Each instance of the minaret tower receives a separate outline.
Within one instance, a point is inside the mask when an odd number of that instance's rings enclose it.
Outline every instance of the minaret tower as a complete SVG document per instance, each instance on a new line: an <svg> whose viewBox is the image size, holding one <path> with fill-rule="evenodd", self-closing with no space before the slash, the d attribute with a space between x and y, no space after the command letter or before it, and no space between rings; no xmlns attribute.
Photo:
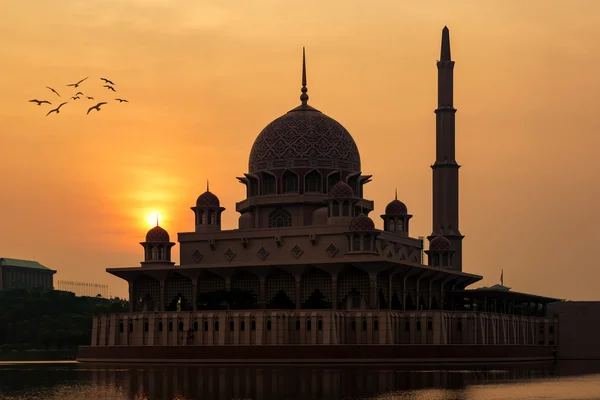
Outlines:
<svg viewBox="0 0 600 400"><path fill-rule="evenodd" d="M436 161L431 167L433 171L433 226L432 233L428 238L430 242L437 236L442 235L448 239L452 245L453 255L449 267L462 272L462 241L464 237L459 230L459 194L458 171L460 167L455 158L455 116L456 110L453 105L453 75L454 63L451 59L449 31L445 26L442 32L441 53L440 59L437 63L438 75L438 107L435 111L436 117Z"/></svg>

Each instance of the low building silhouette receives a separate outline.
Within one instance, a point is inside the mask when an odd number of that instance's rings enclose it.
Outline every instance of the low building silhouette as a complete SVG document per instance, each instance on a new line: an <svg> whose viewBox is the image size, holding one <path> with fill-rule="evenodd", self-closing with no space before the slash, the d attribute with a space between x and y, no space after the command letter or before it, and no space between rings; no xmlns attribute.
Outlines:
<svg viewBox="0 0 600 400"><path fill-rule="evenodd" d="M10 258L0 258L0 290L18 288L32 289L37 288L48 290L53 290L53 276L58 271L50 269L36 261L25 260Z"/></svg>

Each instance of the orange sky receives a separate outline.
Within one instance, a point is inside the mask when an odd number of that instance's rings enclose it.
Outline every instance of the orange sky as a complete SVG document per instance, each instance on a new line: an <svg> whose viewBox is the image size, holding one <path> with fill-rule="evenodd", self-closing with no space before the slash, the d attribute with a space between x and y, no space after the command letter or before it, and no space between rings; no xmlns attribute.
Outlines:
<svg viewBox="0 0 600 400"><path fill-rule="evenodd" d="M225 229L237 227L235 203L243 198L246 190L235 178L247 171L247 158L255 136L272 120L299 104L301 48L307 46L309 103L342 123L351 132L361 151L363 173L375 175L364 193L377 204L373 217L381 228L380 215L396 189L412 214L411 236L431 233L431 164L434 159L436 68L442 26L450 26L455 72L455 104L457 112L457 159L460 164L461 229L464 239L464 271L484 275L483 285L498 283L502 267L506 284L515 290L570 299L599 299L600 267L596 250L599 229L600 165L593 161L600 145L599 91L600 1L559 1L487 1L331 1L67 0L55 1L3 0L0 15L0 135L2 191L0 198L0 256L33 259L59 271L56 278L109 284L112 295L126 295L126 285L104 272L107 267L140 265L147 213L156 208L165 216L163 225L176 239L176 232L193 230L192 206L208 180L226 208L222 221ZM64 85L91 76L79 89L99 99L129 98L130 104L110 104L86 117L86 105L74 102L64 106L60 115L44 116L48 109L26 102L31 98L58 100L44 86L53 86L65 97L71 93ZM104 90L98 76L106 76L116 82L117 97Z"/></svg>

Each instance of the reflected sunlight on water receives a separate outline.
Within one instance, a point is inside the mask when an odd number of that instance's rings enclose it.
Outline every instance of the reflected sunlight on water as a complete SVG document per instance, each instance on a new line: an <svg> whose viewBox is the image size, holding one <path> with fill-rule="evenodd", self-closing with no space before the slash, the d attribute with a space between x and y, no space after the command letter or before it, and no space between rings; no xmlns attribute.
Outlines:
<svg viewBox="0 0 600 400"><path fill-rule="evenodd" d="M0 398L8 400L184 400L309 399L445 400L550 399L600 399L600 363L575 367L564 364L543 364L479 370L474 368L418 369L395 367L358 367L260 366L252 367L137 365L131 366L118 366L79 364L5 364L0 364Z"/></svg>

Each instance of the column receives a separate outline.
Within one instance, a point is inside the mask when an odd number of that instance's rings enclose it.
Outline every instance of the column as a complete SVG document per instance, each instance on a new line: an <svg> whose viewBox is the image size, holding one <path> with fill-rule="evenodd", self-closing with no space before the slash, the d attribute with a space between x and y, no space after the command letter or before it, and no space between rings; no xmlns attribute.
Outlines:
<svg viewBox="0 0 600 400"><path fill-rule="evenodd" d="M135 299L134 296L134 283L132 282L128 282L129 290L129 312L132 313L134 312Z"/></svg>
<svg viewBox="0 0 600 400"><path fill-rule="evenodd" d="M165 281L164 279L160 279L159 284L160 282L160 304L159 311L165 311Z"/></svg>
<svg viewBox="0 0 600 400"><path fill-rule="evenodd" d="M295 282L295 300L296 308L297 310L301 309L302 303L301 282L301 275L299 274L294 274Z"/></svg>

